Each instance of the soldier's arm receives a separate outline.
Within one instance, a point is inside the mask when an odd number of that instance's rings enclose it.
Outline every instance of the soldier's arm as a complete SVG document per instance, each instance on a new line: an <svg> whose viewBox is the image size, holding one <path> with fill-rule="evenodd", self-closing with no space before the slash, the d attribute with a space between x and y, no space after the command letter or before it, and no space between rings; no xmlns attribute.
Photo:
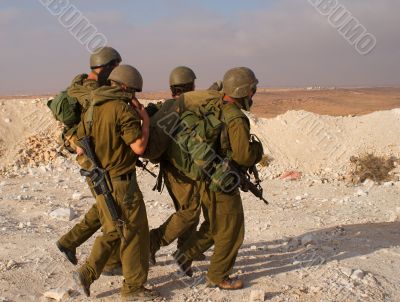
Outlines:
<svg viewBox="0 0 400 302"><path fill-rule="evenodd" d="M120 118L121 136L125 143L130 146L134 153L138 155L142 155L144 153L147 146L149 135L149 127L150 121L146 111L143 106L136 110L130 106L126 105L124 107Z"/></svg>
<svg viewBox="0 0 400 302"><path fill-rule="evenodd" d="M232 158L235 162L241 166L246 167L250 167L254 165L261 160L263 153L263 149L261 144L257 142L250 142L250 127L248 121L244 118L236 118L229 123L228 128L228 134L232 152Z"/></svg>

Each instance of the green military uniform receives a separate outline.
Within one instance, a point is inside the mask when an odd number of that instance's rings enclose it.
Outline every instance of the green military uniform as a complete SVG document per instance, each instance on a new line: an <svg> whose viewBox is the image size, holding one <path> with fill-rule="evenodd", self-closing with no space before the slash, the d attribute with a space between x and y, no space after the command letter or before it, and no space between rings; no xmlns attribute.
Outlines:
<svg viewBox="0 0 400 302"><path fill-rule="evenodd" d="M183 245L179 252L180 256L184 256L189 261L195 259L199 254L204 252L214 245L214 251L208 271L207 278L211 284L217 285L228 278L234 265L238 251L244 239L244 219L242 202L239 190L238 188L231 193L218 192L218 193L210 191L207 183L202 183L201 188L201 199L205 220L198 231ZM246 167L251 167L261 159L263 152L261 144L250 142L250 127L248 119L241 110L241 106L236 103L228 103L224 102L222 109L227 129L227 134L229 142L231 159L241 166ZM220 150L223 153L227 150Z"/></svg>
<svg viewBox="0 0 400 302"><path fill-rule="evenodd" d="M64 247L73 251L85 242L99 230L101 226L97 206L95 203L85 215L83 219L57 241ZM99 86L98 82L94 80L88 80L86 74L80 74L74 78L67 92L72 97L76 97L83 109L84 112L90 104L91 92L100 87ZM116 252L112 254L106 266L105 271L109 271L120 265L120 257L117 249ZM76 145L76 129L73 129L65 135L69 140L68 145ZM95 197L94 193L92 192L93 196Z"/></svg>
<svg viewBox="0 0 400 302"><path fill-rule="evenodd" d="M164 179L167 190L173 201L176 212L169 217L163 224L156 229L151 230L150 235L151 246L166 246L173 242L178 237L178 249L182 246L185 241L189 239L192 233L194 233L199 222L200 208L199 183L190 179L181 173L169 163L166 161L161 163L161 172Z"/></svg>
<svg viewBox="0 0 400 302"><path fill-rule="evenodd" d="M97 237L93 245L91 253L86 262L79 270L82 276L90 283L98 278L111 254L120 246L120 253L124 278L125 278L122 290L122 296L139 291L147 279L148 267L149 235L147 216L142 194L136 180L135 164L137 157L129 147L141 134L141 121L132 107L128 104L132 97L131 93L125 93L118 87L109 87L105 86L92 91L92 100L96 105L94 106L92 128L86 121L89 112L85 113L83 118L84 122L79 125L77 136L90 135L95 146L95 152L103 168L108 172L112 189L112 193L121 216L124 221L123 232L127 244L120 244L120 239L114 226L102 195L95 197L102 228L102 235Z"/></svg>

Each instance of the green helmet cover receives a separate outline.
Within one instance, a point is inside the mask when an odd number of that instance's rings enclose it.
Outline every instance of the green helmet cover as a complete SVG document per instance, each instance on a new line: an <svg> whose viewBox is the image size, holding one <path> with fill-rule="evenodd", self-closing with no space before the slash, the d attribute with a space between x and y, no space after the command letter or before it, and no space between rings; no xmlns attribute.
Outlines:
<svg viewBox="0 0 400 302"><path fill-rule="evenodd" d="M115 60L116 61L120 62L123 60L122 59L119 53L114 48L106 46L95 50L93 54L91 55L90 60L90 66L92 69L104 66Z"/></svg>
<svg viewBox="0 0 400 302"><path fill-rule="evenodd" d="M195 82L196 76L193 70L188 67L184 66L179 66L171 71L169 80L170 86L174 86L187 84Z"/></svg>
<svg viewBox="0 0 400 302"><path fill-rule="evenodd" d="M256 89L257 85L259 82L256 77L253 71L246 67L237 67L227 71L224 76L223 81L223 89L225 94L233 98L244 98L250 95L252 91Z"/></svg>
<svg viewBox="0 0 400 302"><path fill-rule="evenodd" d="M135 89L135 91L141 92L143 87L143 79L140 73L137 69L132 66L128 65L119 65L113 70L108 78L108 80L110 80L118 83L123 84L128 87L131 88Z"/></svg>

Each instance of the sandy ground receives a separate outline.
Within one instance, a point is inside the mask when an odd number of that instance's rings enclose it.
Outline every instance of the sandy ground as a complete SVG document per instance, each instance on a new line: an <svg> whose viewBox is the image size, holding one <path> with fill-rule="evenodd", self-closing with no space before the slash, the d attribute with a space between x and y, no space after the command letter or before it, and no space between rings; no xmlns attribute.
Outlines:
<svg viewBox="0 0 400 302"><path fill-rule="evenodd" d="M179 274L171 256L175 249L175 243L157 253L158 265L150 268L149 285L158 289L166 301L250 301L250 296L260 290L266 301L400 301L400 277L398 271L400 264L400 172L397 167L393 181L382 184L368 183L358 186L350 185L334 175L322 176L313 169L306 170L307 165L298 166L286 165L285 155L277 159L271 170L262 170L264 193L270 202L268 207L248 193L243 193L246 222L246 237L233 272L245 281L245 288L239 291L229 292L206 288L203 280L212 250L207 253L207 261L194 263L195 278L190 279ZM36 167L25 167L20 159L38 154L20 152L28 139L39 134L55 137L57 126L41 100L30 99L0 100L0 163L0 301L51 301L43 297L45 292L55 288L70 290L70 297L64 297L61 301L120 301L118 292L122 277L102 277L92 285L92 298L86 298L78 292L70 273L76 268L63 258L54 244L57 239L83 217L93 200L73 160L57 156L50 163L42 159ZM395 110L375 113L358 118L336 118L312 116L330 127L339 126L346 133L355 125L378 129L363 136L358 135L350 139L367 149L377 141L365 138L383 131L375 125L384 117L398 123L399 113ZM144 171L138 171L139 184L144 193L150 226L157 227L173 212L173 206L165 191L161 196L151 190L155 180ZM266 136L261 139L272 145L272 151L276 151L274 138L283 134L278 125L289 118L300 117L305 113L289 112L276 120L252 119L253 126ZM390 135L381 135L382 152L387 149L387 155L398 155L400 129L395 126ZM300 181L283 181L275 176L287 168L303 168L305 175ZM68 207L74 214L74 220L64 221L50 216L51 211ZM325 157L320 155L322 151L318 149L310 154L300 153L301 160L316 156L313 160L323 166ZM78 249L79 262L83 263L90 250L93 238ZM389 93L382 109L388 109L389 103L396 107L394 94ZM291 145L287 144L282 150L291 156L296 152L286 152ZM373 107L357 112L364 115ZM37 148L48 152L48 145ZM301 139L299 144L314 142ZM270 129L271 135L267 135L263 128ZM385 145L394 145L389 150Z"/></svg>

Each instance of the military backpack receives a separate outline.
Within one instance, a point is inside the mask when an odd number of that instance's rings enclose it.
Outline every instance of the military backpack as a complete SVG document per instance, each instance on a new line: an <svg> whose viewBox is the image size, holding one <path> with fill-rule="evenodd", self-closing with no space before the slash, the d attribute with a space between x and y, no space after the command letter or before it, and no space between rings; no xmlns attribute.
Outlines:
<svg viewBox="0 0 400 302"><path fill-rule="evenodd" d="M81 112L82 108L77 99L68 95L66 91L62 91L52 99L47 102L47 105L51 111L55 119L59 121L64 124L64 125L67 130L73 127L79 123L81 118Z"/></svg>

